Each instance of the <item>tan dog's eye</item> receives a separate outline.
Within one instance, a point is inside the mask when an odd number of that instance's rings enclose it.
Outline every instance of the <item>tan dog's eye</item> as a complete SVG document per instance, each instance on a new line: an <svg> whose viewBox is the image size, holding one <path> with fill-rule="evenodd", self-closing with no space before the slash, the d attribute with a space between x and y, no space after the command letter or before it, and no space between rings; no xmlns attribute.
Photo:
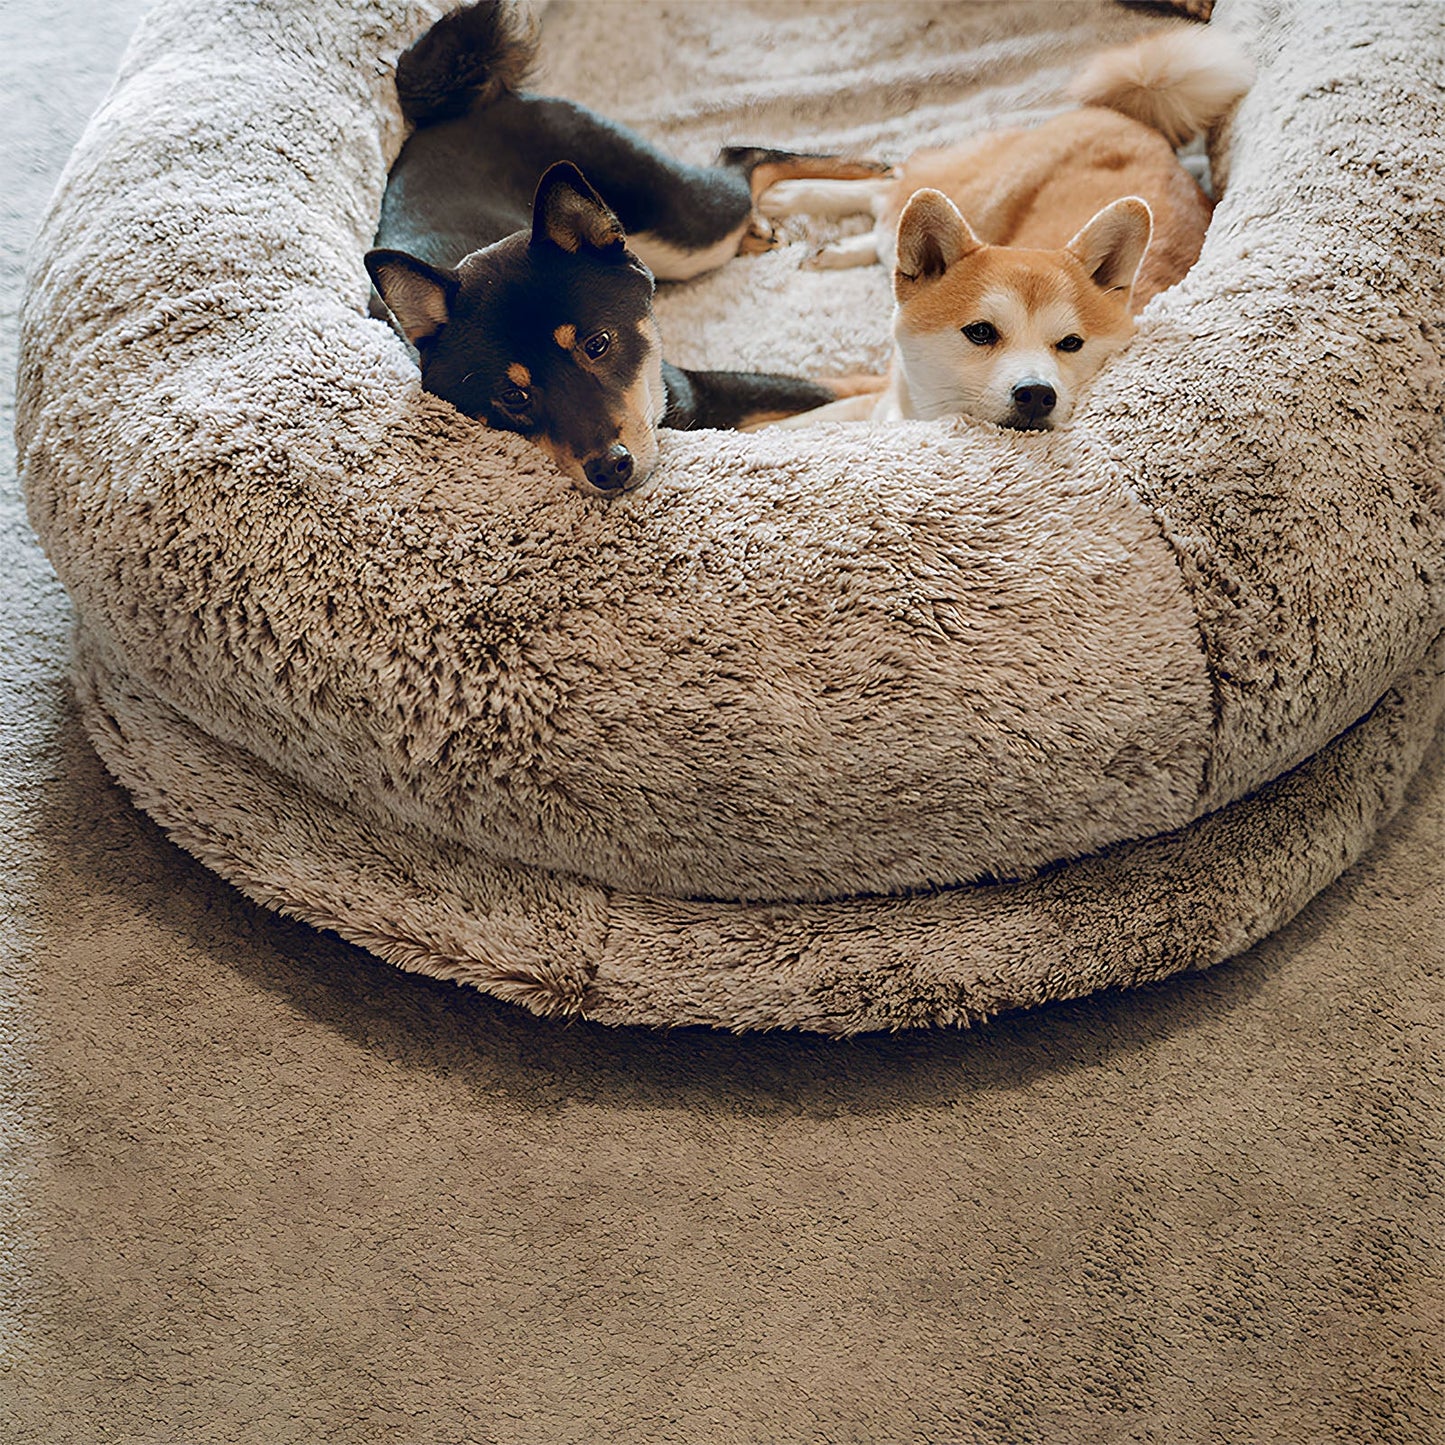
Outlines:
<svg viewBox="0 0 1445 1445"><path fill-rule="evenodd" d="M611 334L603 330L591 336L584 342L583 349L589 359L598 360L609 350L611 343Z"/></svg>
<svg viewBox="0 0 1445 1445"><path fill-rule="evenodd" d="M498 403L510 411L520 411L526 408L531 400L528 392L520 388L513 387L503 391L497 396Z"/></svg>
<svg viewBox="0 0 1445 1445"><path fill-rule="evenodd" d="M999 333L991 323L980 321L962 327L962 333L972 344L980 346L993 346L999 339Z"/></svg>
<svg viewBox="0 0 1445 1445"><path fill-rule="evenodd" d="M1075 334L1069 334L1057 343L1057 349L1062 352L1071 353L1079 351L1084 345L1083 338Z"/></svg>

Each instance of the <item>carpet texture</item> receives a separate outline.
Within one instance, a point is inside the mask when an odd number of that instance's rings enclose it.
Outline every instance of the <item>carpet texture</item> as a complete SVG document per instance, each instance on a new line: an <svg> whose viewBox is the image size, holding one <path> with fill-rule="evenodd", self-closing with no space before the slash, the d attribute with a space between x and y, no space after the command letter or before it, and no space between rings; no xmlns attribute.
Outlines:
<svg viewBox="0 0 1445 1445"><path fill-rule="evenodd" d="M427 973L465 979L538 1010L606 1020L859 1030L981 1018L1012 1007L1217 962L1276 926L1359 852L1395 804L1445 702L1435 640L1445 620L1440 354L1418 317L1438 310L1445 108L1418 83L1445 48L1424 7L1344 6L1330 28L1244 0L1223 15L1261 62L1220 160L1231 178L1197 267L1146 311L1140 335L1064 431L1023 438L966 422L669 438L658 483L607 508L566 490L526 443L486 433L423 394L398 339L365 314L361 260L401 128L386 63L429 17L381 6L171 4L143 27L44 224L24 318L18 432L32 519L78 610L77 678L83 717L109 767L174 837L253 896ZM544 32L555 83L695 152L759 127L794 147L902 150L1052 105L1084 47L1141 21L1104 0L1076 6L550 11ZM797 244L668 296L663 331L727 364L835 369L887 344L886 276L802 274ZM609 91L632 57L625 13L669 52L620 98Z"/></svg>
<svg viewBox="0 0 1445 1445"><path fill-rule="evenodd" d="M106 778L65 696L70 608L32 538L7 464L4 518L0 972L0 1416L17 1442L500 1440L509 1442L878 1441L1420 1442L1441 1439L1441 961L1445 768L1437 745L1368 855L1274 936L1223 969L998 1020L984 1030L856 1039L638 1032L538 1020L470 991L399 974L360 951L257 909L169 844ZM107 85L137 12L133 5L11 5L0 17L7 187L0 213L7 416L22 254L72 143Z"/></svg>

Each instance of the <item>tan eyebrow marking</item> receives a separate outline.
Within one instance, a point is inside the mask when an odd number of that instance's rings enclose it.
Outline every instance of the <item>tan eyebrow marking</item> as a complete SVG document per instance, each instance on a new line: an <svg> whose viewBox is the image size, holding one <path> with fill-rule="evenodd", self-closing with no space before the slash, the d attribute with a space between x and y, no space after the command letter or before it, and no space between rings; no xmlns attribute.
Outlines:
<svg viewBox="0 0 1445 1445"><path fill-rule="evenodd" d="M517 386L524 388L530 386L532 378L528 369L520 363L515 362L508 366L507 375Z"/></svg>
<svg viewBox="0 0 1445 1445"><path fill-rule="evenodd" d="M553 333L554 340L559 347L564 350L570 350L576 343L576 329L574 325L564 324L557 327Z"/></svg>

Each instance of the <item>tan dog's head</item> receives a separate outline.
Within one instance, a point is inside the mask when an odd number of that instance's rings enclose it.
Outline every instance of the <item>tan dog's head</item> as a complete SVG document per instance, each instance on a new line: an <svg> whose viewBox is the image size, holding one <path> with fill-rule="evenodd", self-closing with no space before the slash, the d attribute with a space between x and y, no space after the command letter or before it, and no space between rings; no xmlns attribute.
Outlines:
<svg viewBox="0 0 1445 1445"><path fill-rule="evenodd" d="M964 414L1009 427L1044 430L1068 420L1080 388L1134 332L1130 293L1153 228L1149 206L1136 196L1118 200L1097 213L1062 250L1036 250L987 245L980 240L950 200L939 191L924 188L911 197L900 218L897 240L894 334L911 413L924 419Z"/></svg>

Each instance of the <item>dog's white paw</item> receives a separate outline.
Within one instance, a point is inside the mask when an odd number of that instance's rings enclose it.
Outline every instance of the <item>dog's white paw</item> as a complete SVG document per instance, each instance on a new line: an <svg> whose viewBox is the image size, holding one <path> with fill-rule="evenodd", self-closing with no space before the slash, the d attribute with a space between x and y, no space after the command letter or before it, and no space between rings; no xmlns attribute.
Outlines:
<svg viewBox="0 0 1445 1445"><path fill-rule="evenodd" d="M806 213L805 197L811 182L797 180L783 180L776 182L762 193L757 202L757 210L772 220L785 219L795 215Z"/></svg>
<svg viewBox="0 0 1445 1445"><path fill-rule="evenodd" d="M851 215L876 213L895 183L889 176L876 176L865 179L846 180L832 179L794 179L775 182L759 198L758 209L773 219L782 219L798 215L811 215L822 218L840 219Z"/></svg>
<svg viewBox="0 0 1445 1445"><path fill-rule="evenodd" d="M821 248L803 262L803 268L810 270L841 270L876 264L880 260L876 239L871 231L860 235L846 238Z"/></svg>

